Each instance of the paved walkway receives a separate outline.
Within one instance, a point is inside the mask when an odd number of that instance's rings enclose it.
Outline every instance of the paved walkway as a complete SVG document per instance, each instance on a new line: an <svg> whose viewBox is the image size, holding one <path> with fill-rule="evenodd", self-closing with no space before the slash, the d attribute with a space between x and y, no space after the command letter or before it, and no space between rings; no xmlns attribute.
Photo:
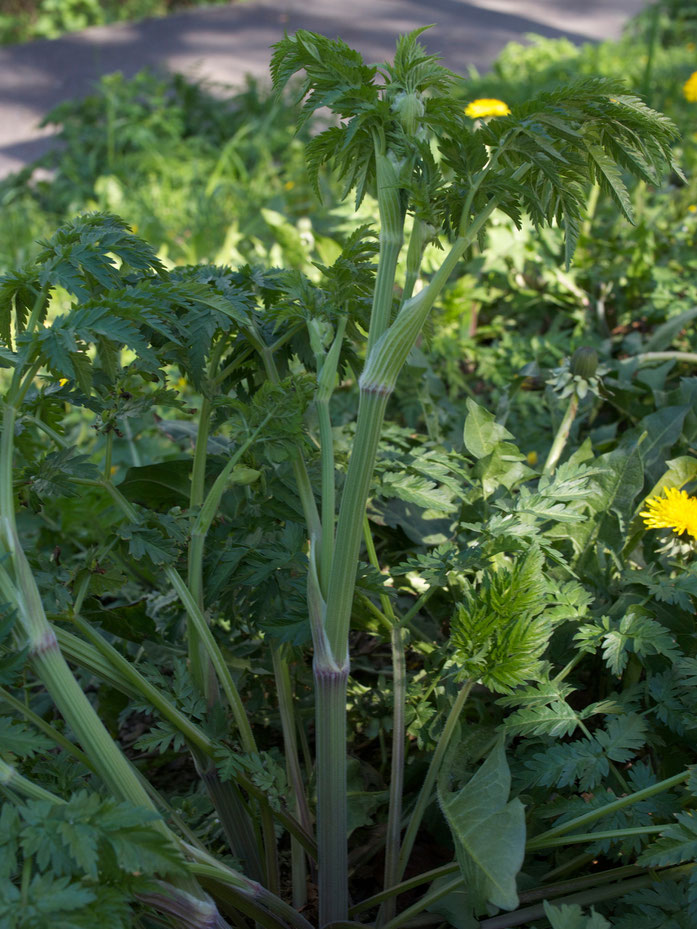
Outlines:
<svg viewBox="0 0 697 929"><path fill-rule="evenodd" d="M101 75L119 70L129 77L145 66L182 72L190 77L239 86L247 73L263 78L268 74L269 46L287 32L302 28L342 38L359 49L370 63L391 58L397 35L430 22L436 24L423 39L429 50L440 53L449 67L464 74L472 64L480 71L487 68L506 42L534 33L549 37L566 36L577 42L618 37L626 20L648 4L645 0L427 0L248 0L239 4L197 9L163 18L89 29L59 38L0 48L0 178L42 154L51 144L52 128L38 129L37 124L50 109L62 100L87 94Z"/></svg>

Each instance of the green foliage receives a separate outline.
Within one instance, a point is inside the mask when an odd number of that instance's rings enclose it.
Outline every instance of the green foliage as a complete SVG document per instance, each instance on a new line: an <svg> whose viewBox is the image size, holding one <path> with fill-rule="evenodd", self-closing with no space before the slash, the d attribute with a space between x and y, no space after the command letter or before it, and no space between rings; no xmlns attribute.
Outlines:
<svg viewBox="0 0 697 929"><path fill-rule="evenodd" d="M46 801L30 801L15 805L4 804L0 817L0 846L2 850L2 873L0 877L0 917L10 929L57 927L85 927L97 921L109 929L127 929L133 917L131 906L135 894L151 887L149 876L180 873L184 864L176 849L168 847L161 834L151 824L158 816L84 791L77 791L67 803L56 804ZM23 893L11 881L23 867L25 877Z"/></svg>
<svg viewBox="0 0 697 929"><path fill-rule="evenodd" d="M497 692L507 693L536 676L541 667L540 659L547 646L555 622L545 614L552 601L551 591L542 571L544 556L538 548L531 547L526 555L517 558L510 569L504 567L486 573L483 581L476 591L466 590L453 620L451 641L459 675L466 679L480 680L487 687Z"/></svg>
<svg viewBox="0 0 697 929"><path fill-rule="evenodd" d="M590 914L585 916L580 906L575 904L569 905L563 904L558 907L544 901L544 911L553 929L610 929L611 925L605 918L591 907Z"/></svg>
<svg viewBox="0 0 697 929"><path fill-rule="evenodd" d="M454 837L458 863L467 886L468 904L477 912L487 902L504 909L513 910L518 904L515 879L523 861L525 841L525 820L523 807L519 799L509 800L510 774L503 745L501 741L467 783L457 790L450 788L444 776L439 785L439 801Z"/></svg>
<svg viewBox="0 0 697 929"><path fill-rule="evenodd" d="M409 871L438 848L457 861L467 885L428 907L462 929L500 908L517 908L517 882L539 902L551 871L584 888L588 907L546 903L547 921L561 927L690 926L695 889L683 868L694 862L691 784L663 783L694 763L697 663L694 635L695 573L691 538L646 530L641 514L647 496L695 483L694 286L697 188L674 167L694 160L690 138L678 143L673 125L618 83L607 52L545 42L506 50L493 77L513 114L473 124L461 102L484 86L475 76L464 86L421 47L418 32L399 41L394 62L377 69L340 41L301 32L278 43L273 59L277 89L303 70L302 110L249 89L230 101L218 101L180 79L111 77L89 99L56 110L64 142L51 182L19 177L5 184L0 287L3 382L19 397L13 478L2 486L0 508L16 502L17 534L28 561L1 561L0 682L7 692L0 722L3 779L1 920L19 928L155 925L167 902L197 926L208 920L182 891L151 882L225 862L271 887L264 868L281 855L281 897L305 885L288 828L310 846L316 812L316 702L311 666L308 586L318 614L331 613L318 533L304 524L315 505L331 535L356 441L357 393L380 256L374 196L388 174L398 221L427 240L419 274L428 292L451 241L497 205L474 245L449 264L449 278L394 390L367 493L378 566L357 559L351 620L347 800L355 862L351 890L357 902L383 889L379 878L400 701L405 703L404 820L425 809ZM25 647L23 599L11 595L30 572L79 684L117 742L167 805L167 824L199 862L182 861L145 813L94 792L103 788L71 742L93 756L45 694L41 649ZM666 879L651 887L590 907L605 870L632 864ZM197 674L187 627L199 606L228 677L222 686ZM542 467L572 395L580 400L555 469ZM206 890L256 923L249 898L211 878ZM385 300L390 320L403 311L404 251ZM636 32L629 86L656 88L669 47L656 48L657 73L640 85ZM448 747L435 805L415 796ZM599 358L593 382L570 370L579 352ZM451 718L458 682L473 684L458 721ZM327 106L341 121L317 132L311 114ZM567 848L557 827L591 814ZM355 216L339 200L353 188L361 207ZM39 788L56 794L57 802L21 799ZM334 344L337 376L320 376ZM184 603L171 584L178 579L192 594ZM312 184L327 206L310 208ZM263 920L287 919L264 905ZM246 714L256 750L239 724ZM307 180L301 143L309 139ZM310 816L295 802L298 784Z"/></svg>

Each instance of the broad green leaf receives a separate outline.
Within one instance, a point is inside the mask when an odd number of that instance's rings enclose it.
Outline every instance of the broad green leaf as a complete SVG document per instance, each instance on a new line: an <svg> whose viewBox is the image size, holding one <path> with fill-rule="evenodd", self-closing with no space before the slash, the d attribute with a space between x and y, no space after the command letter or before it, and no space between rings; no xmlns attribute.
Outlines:
<svg viewBox="0 0 697 929"><path fill-rule="evenodd" d="M486 498L495 492L498 486L502 486L509 490L523 481L535 476L535 471L528 467L523 456L515 445L509 442L499 442L491 453L479 459L474 470L474 475L481 480L483 493Z"/></svg>
<svg viewBox="0 0 697 929"><path fill-rule="evenodd" d="M191 458L171 459L157 464L129 468L122 482L118 485L120 492L130 500L152 509L162 509L167 510L176 505L187 505L190 493L190 476L192 464Z"/></svg>
<svg viewBox="0 0 697 929"><path fill-rule="evenodd" d="M464 442L467 449L476 459L480 459L492 453L499 443L512 439L513 437L504 426L496 422L495 415L477 404L474 400L468 397L466 404L468 413L464 427Z"/></svg>
<svg viewBox="0 0 697 929"><path fill-rule="evenodd" d="M642 419L639 425L639 429L647 433L646 439L639 445L639 450L648 478L655 468L663 465L665 451L671 448L680 436L684 420L689 410L688 406L670 406L658 410Z"/></svg>
<svg viewBox="0 0 697 929"><path fill-rule="evenodd" d="M446 782L446 771L439 780L438 794L441 807L452 832L456 848L457 859L469 890L472 903L478 912L487 902L504 909L511 910L518 906L516 876L523 864L525 844L525 817L523 805L517 798L509 801L511 776L501 740L468 783L457 791L451 791Z"/></svg>
<svg viewBox="0 0 697 929"><path fill-rule="evenodd" d="M467 890L463 885L430 904L425 910L440 915L455 929L478 929L480 922L472 915ZM449 875L439 878L430 885L429 891L437 891L446 884L452 883L453 875Z"/></svg>

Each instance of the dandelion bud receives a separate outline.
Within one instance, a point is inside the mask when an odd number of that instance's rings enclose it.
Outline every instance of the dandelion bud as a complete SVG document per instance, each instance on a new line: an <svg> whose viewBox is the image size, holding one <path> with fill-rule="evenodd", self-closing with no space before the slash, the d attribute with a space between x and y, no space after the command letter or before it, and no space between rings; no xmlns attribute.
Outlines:
<svg viewBox="0 0 697 929"><path fill-rule="evenodd" d="M573 375L582 377L588 379L594 376L598 367L598 356L596 350L591 347L585 346L577 349L571 359L570 368Z"/></svg>

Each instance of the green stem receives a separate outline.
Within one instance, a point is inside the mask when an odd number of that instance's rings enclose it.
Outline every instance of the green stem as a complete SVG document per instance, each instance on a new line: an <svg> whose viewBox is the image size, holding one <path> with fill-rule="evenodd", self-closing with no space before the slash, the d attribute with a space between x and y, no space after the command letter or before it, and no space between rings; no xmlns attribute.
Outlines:
<svg viewBox="0 0 697 929"><path fill-rule="evenodd" d="M214 744L205 733L172 703L164 695L159 689L140 674L130 661L125 658L88 623L79 614L74 614L71 621L114 669L117 673L138 695L146 700L163 718L168 720L186 739L190 744L209 757L214 757Z"/></svg>
<svg viewBox="0 0 697 929"><path fill-rule="evenodd" d="M242 457L255 442L272 416L270 412L251 435L236 451L227 462L204 499L199 500L200 509L193 524L188 555L188 585L192 595L200 610L204 611L203 574L203 560L206 537L217 512L231 473ZM189 643L195 642L198 654L198 658L195 668L192 660L192 674L202 692L207 693L204 686L211 676L207 672L208 662L205 652L192 624L190 624ZM215 696L209 683L210 696ZM192 500L194 495L192 482ZM198 490L196 496L197 500L199 496Z"/></svg>
<svg viewBox="0 0 697 929"><path fill-rule="evenodd" d="M414 287L420 276L421 265L425 248L432 235L433 230L422 220L415 217L409 239L406 261L406 269L404 285L402 296L402 303L408 301L413 294Z"/></svg>
<svg viewBox="0 0 697 929"><path fill-rule="evenodd" d="M316 650L313 665L316 701L316 762L319 884L319 924L322 928L328 923L346 920L348 912L347 795L346 762L346 704L348 664L341 668L332 663L324 663Z"/></svg>
<svg viewBox="0 0 697 929"><path fill-rule="evenodd" d="M403 841L397 869L397 879L402 876L407 864L425 811L432 798L432 794L447 748L458 723L459 718L473 685L473 681L466 681L462 686L447 718L429 766L427 774L418 796L415 807L411 814L409 824Z"/></svg>
<svg viewBox="0 0 697 929"><path fill-rule="evenodd" d="M381 430L389 394L384 392L361 389L357 426L350 461L339 512L334 556L327 596L326 630L331 652L338 664L343 665L348 659L348 632L355 584L356 568L362 533L363 519Z"/></svg>
<svg viewBox="0 0 697 929"><path fill-rule="evenodd" d="M450 863L415 876L407 880L403 881L364 900L350 908L349 916L353 917L366 910L372 909L383 902L415 888L423 884L432 882L442 877L459 872L459 866L457 862Z"/></svg>
<svg viewBox="0 0 697 929"><path fill-rule="evenodd" d="M400 190L398 186L398 172L392 161L387 155L376 152L376 164L378 207L380 218L379 258L371 314L368 344L368 353L389 326L392 308L394 284L397 265L403 242L404 212L402 208Z"/></svg>
<svg viewBox="0 0 697 929"><path fill-rule="evenodd" d="M627 796L619 798L599 808L592 810L573 819L558 825L534 838L528 843L528 847L532 847L536 844L564 834L587 825L603 817L633 804L679 785L689 779L690 771L684 771L678 774Z"/></svg>
<svg viewBox="0 0 697 929"><path fill-rule="evenodd" d="M596 183L591 186L587 204L586 215L581 227L581 238L589 238L591 234L592 226L598 203L600 192L600 186Z"/></svg>
<svg viewBox="0 0 697 929"><path fill-rule="evenodd" d="M632 358L640 364L665 361L671 360L686 362L686 363L697 364L697 353L677 351L659 351L655 352L650 352L640 353Z"/></svg>
<svg viewBox="0 0 697 929"><path fill-rule="evenodd" d="M404 649L404 630L395 624L391 636L391 644L393 671L393 724L391 774L389 796L389 806L385 853L384 886L386 890L394 886L400 879L399 864L405 755L405 744L406 663ZM382 917L378 919L378 925L393 918L395 914L396 898L392 896L383 907Z"/></svg>
<svg viewBox="0 0 697 929"><path fill-rule="evenodd" d="M599 841L606 839L620 839L628 836L658 833L666 829L667 824L657 825L652 826L630 827L623 829L600 831L581 834L575 834L555 837L545 840L538 840L534 839L527 843L526 849L530 851L545 848Z"/></svg>
<svg viewBox="0 0 697 929"><path fill-rule="evenodd" d="M130 698L144 698L187 739L191 746L212 759L216 757L216 746L200 728L174 706L163 692L149 682L128 662L128 673L124 675L111 665L114 649L102 639L101 648L111 656L108 662L95 647L59 627L55 632L62 651L73 662L103 680ZM285 810L273 811L277 819L302 846L311 858L316 859L317 850L311 836ZM242 773L236 773L236 780L245 792L261 802L265 801L265 794ZM117 652L118 657L125 661Z"/></svg>
<svg viewBox="0 0 697 929"><path fill-rule="evenodd" d="M292 688L290 673L287 660L282 652L275 648L272 652L272 656L284 743L284 751L297 810L299 820L302 826L309 834L312 830L312 822L305 792L298 751Z"/></svg>
<svg viewBox="0 0 697 929"><path fill-rule="evenodd" d="M390 624L393 673L393 722L391 768L388 816L385 849L384 889L388 890L398 882L400 876L398 868L401 832L404 769L405 757L405 723L406 667L404 651L404 631L398 623L391 603L387 595L381 593L380 598L383 610ZM365 542L370 562L376 569L381 570L367 516L364 516L363 525ZM376 925L381 925L395 917L396 898L390 896L381 908Z"/></svg>
<svg viewBox="0 0 697 929"><path fill-rule="evenodd" d="M208 442L213 404L212 396L203 395L198 420L198 426L193 459L189 501L189 510L193 513L204 501ZM213 706L219 698L216 678L202 642L190 617L187 623L188 653L190 669L193 680L205 698L209 707ZM199 534L196 538L192 537L189 553L187 578L189 589L200 610L204 611L204 601L202 583L202 567L204 540ZM212 351L208 367L209 380L215 373L227 339L223 334L218 340ZM207 389L213 389L209 384Z"/></svg>
<svg viewBox="0 0 697 929"><path fill-rule="evenodd" d="M451 881L443 884L439 888L430 890L414 904L404 910L398 915L384 925L384 929L397 929L413 917L436 902L454 891L459 889L463 882L463 877L457 877Z"/></svg>
<svg viewBox="0 0 697 929"><path fill-rule="evenodd" d="M180 575L172 566L165 565L164 572L178 595L180 600L199 635L227 699L238 729L241 741L245 752L255 755L258 751L243 703L218 645L209 628L205 618Z"/></svg>
<svg viewBox="0 0 697 929"><path fill-rule="evenodd" d="M112 461L113 439L113 430L106 433L103 472L104 480L111 480L111 467Z"/></svg>
<svg viewBox="0 0 697 929"><path fill-rule="evenodd" d="M436 585L432 585L422 594L418 598L412 606L402 617L400 621L400 625L405 626L409 625L414 616L418 614L421 609L428 601L438 589Z"/></svg>
<svg viewBox="0 0 697 929"><path fill-rule="evenodd" d="M0 698L6 703L23 716L45 735L57 744L66 752L82 764L89 770L94 771L94 767L88 757L62 734L22 702L18 700L4 688L0 687Z"/></svg>
<svg viewBox="0 0 697 929"><path fill-rule="evenodd" d="M210 856L202 855L198 850L188 849L196 856L196 860L189 866L192 873L208 882L213 882L223 885L227 890L232 892L236 901L234 905L264 925L281 928L289 926L295 929L313 929L310 923L299 913L290 906L256 882L250 880L215 861Z"/></svg>
<svg viewBox="0 0 697 929"><path fill-rule="evenodd" d="M578 395L574 392L571 397L566 411L557 431L545 463L542 473L546 475L552 474L566 445L572 425L577 413L579 402Z"/></svg>
<svg viewBox="0 0 697 929"><path fill-rule="evenodd" d="M0 789L8 789L13 791L32 800L47 801L56 804L63 804L66 802L61 798L26 778L18 772L10 765L0 758Z"/></svg>
<svg viewBox="0 0 697 929"><path fill-rule="evenodd" d="M555 899L556 906L577 904L583 906L608 900L613 901L627 894L650 886L659 881L679 879L694 870L695 864L676 866L662 871L653 871L648 874L602 887L595 888ZM483 920L479 924L479 929L512 929L512 927L526 925L545 916L543 904L539 904Z"/></svg>
<svg viewBox="0 0 697 929"><path fill-rule="evenodd" d="M320 437L321 467L321 511L322 531L319 570L319 577L322 591L325 596L334 552L335 516L335 477L334 442L329 407L335 384L340 351L348 318L343 317L339 322L334 340L330 350L323 358L317 351L318 387L316 395L316 406L318 418Z"/></svg>
<svg viewBox="0 0 697 929"><path fill-rule="evenodd" d="M205 618L184 581L174 567L166 564L163 571L175 590L188 616L198 633L226 696L240 735L244 750L249 753L257 753L257 748L241 698L218 645L213 636ZM140 523L140 516L132 505L111 482L99 481L92 482L84 481L81 483L93 483L106 489L127 517L134 523Z"/></svg>

